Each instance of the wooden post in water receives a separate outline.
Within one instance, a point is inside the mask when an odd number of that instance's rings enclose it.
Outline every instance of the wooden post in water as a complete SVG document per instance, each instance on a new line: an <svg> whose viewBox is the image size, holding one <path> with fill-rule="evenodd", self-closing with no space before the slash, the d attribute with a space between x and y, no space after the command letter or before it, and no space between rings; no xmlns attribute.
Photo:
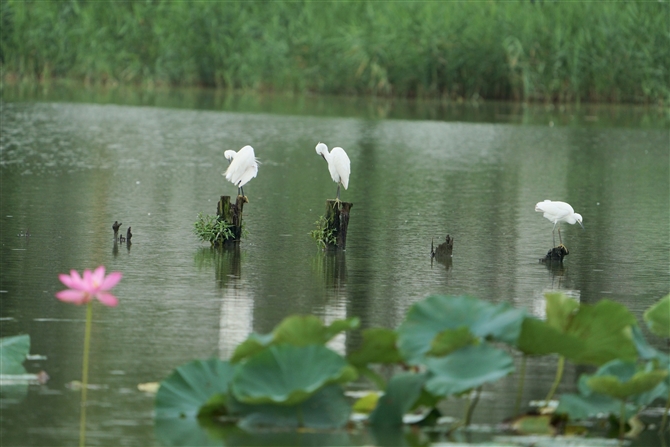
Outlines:
<svg viewBox="0 0 670 447"><path fill-rule="evenodd" d="M327 230L332 230L336 237L336 246L330 245L327 248L338 248L344 250L346 249L346 241L350 210L353 205L353 203L337 201L332 199L330 199L326 201L327 208L325 217L328 226Z"/></svg>
<svg viewBox="0 0 670 447"><path fill-rule="evenodd" d="M232 230L234 237L232 241L226 241L229 242L238 242L241 240L242 232L242 220L243 204L249 202L245 196L238 195L235 204L231 203L230 196L221 196L221 197L217 205L217 216L219 220L223 220L229 223L233 227Z"/></svg>

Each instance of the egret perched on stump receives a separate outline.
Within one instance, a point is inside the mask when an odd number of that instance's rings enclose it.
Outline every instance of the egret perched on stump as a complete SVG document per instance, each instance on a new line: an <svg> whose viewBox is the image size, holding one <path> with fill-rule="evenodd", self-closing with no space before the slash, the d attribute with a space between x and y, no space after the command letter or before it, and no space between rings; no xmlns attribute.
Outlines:
<svg viewBox="0 0 670 447"><path fill-rule="evenodd" d="M350 161L345 151L340 147L335 147L329 153L327 145L319 142L315 148L318 155L320 155L327 161L328 167L332 180L338 184L336 200L338 203L340 200L340 184L347 190L350 173Z"/></svg>
<svg viewBox="0 0 670 447"><path fill-rule="evenodd" d="M238 187L238 195L244 196L242 187L258 174L258 162L255 156L253 148L248 144L238 151L228 150L224 152L224 157L229 160L230 164L224 175L226 179Z"/></svg>
<svg viewBox="0 0 670 447"><path fill-rule="evenodd" d="M555 237L554 232L558 224L559 240L562 246L562 241L560 231L560 223L565 222L571 224L579 223L584 230L581 214L575 213L573 207L567 203L560 201L545 200L545 201L536 203L535 211L543 213L543 217L554 223L554 228L552 231L553 241L555 246Z"/></svg>

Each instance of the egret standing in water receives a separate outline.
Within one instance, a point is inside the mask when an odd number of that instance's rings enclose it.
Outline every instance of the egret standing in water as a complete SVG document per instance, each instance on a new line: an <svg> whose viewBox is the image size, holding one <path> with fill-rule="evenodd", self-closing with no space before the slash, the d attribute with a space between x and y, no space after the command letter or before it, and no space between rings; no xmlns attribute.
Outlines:
<svg viewBox="0 0 670 447"><path fill-rule="evenodd" d="M328 167L332 180L338 184L336 200L338 203L340 200L340 184L347 190L350 174L350 161L345 151L340 147L335 147L329 153L327 145L319 142L315 148L318 155L320 155L327 161Z"/></svg>
<svg viewBox="0 0 670 447"><path fill-rule="evenodd" d="M230 164L224 175L226 179L238 187L238 195L244 196L243 186L258 174L258 162L255 156L253 148L248 144L237 152L230 150L224 151L224 157L229 160Z"/></svg>
<svg viewBox="0 0 670 447"><path fill-rule="evenodd" d="M584 230L581 214L575 213L573 207L567 203L560 201L545 200L545 201L536 203L535 210L537 212L542 212L545 218L554 223L554 229L552 230L553 242L555 246L555 236L554 232L558 224L559 240L562 246L562 241L560 231L560 223L565 222L571 224L579 223Z"/></svg>

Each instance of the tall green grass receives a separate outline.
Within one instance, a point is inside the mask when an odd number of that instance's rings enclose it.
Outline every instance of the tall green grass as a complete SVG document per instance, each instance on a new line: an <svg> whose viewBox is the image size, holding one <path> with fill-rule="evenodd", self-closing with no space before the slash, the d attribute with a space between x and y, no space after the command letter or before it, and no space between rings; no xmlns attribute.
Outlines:
<svg viewBox="0 0 670 447"><path fill-rule="evenodd" d="M3 0L1 33L3 80L73 78L92 83L194 85L239 89L469 99L473 98L560 101L666 102L670 99L670 58L669 5L663 1L600 2L530 1L425 2L419 1L195 1L130 1L120 2Z"/></svg>

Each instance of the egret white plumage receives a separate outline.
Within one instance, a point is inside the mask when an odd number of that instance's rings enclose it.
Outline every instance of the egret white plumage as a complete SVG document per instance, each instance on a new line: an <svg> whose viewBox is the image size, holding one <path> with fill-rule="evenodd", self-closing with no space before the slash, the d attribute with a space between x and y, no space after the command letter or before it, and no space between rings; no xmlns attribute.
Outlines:
<svg viewBox="0 0 670 447"><path fill-rule="evenodd" d="M562 241L560 231L560 223L565 222L569 224L579 223L584 230L581 214L575 213L573 207L566 202L558 201L545 200L542 202L538 202L535 207L535 211L543 213L543 217L554 223L554 227L552 231L553 241L555 246L555 237L554 232L558 224L559 241L562 245Z"/></svg>
<svg viewBox="0 0 670 447"><path fill-rule="evenodd" d="M347 190L350 176L350 161L345 151L340 147L335 147L329 152L327 146L323 143L318 143L315 148L318 155L320 155L327 161L328 167L332 180L338 184L336 201L340 202L340 184Z"/></svg>
<svg viewBox="0 0 670 447"><path fill-rule="evenodd" d="M238 187L238 195L245 196L242 187L257 175L259 163L255 156L254 150L249 144L238 151L228 150L224 152L224 157L229 160L230 164L226 171L222 174L229 181Z"/></svg>

